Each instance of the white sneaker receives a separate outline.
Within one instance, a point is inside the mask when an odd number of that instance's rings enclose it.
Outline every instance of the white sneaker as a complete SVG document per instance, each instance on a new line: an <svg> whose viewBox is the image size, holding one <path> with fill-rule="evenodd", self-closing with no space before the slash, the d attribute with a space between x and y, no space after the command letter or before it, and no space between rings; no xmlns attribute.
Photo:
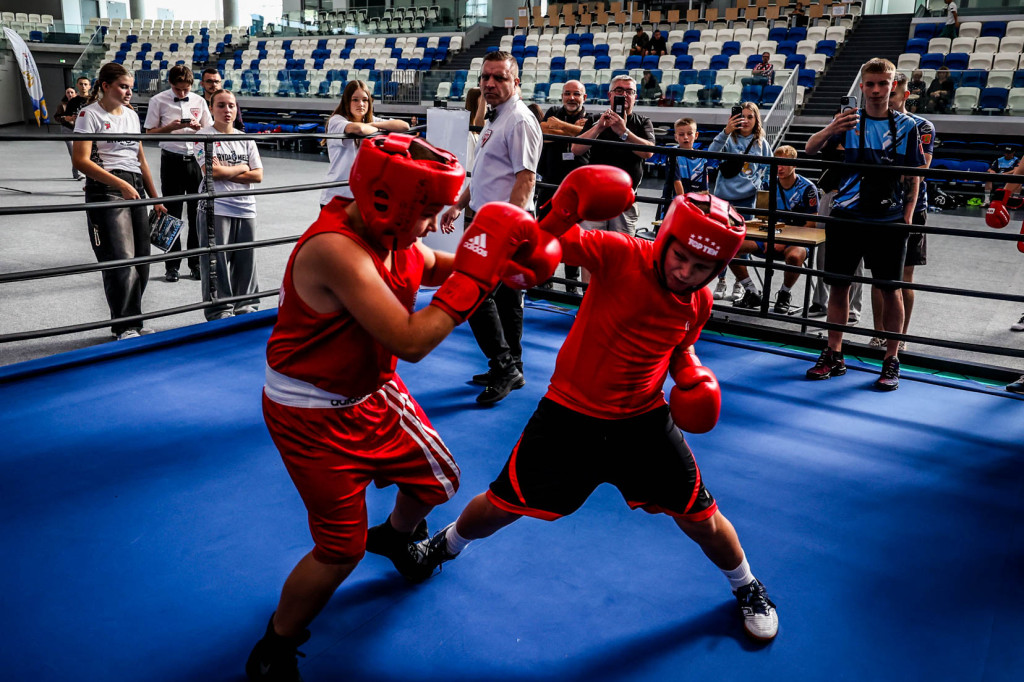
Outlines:
<svg viewBox="0 0 1024 682"><path fill-rule="evenodd" d="M742 300L746 294L746 290L744 286L737 281L734 284L731 298L733 302L738 302Z"/></svg>
<svg viewBox="0 0 1024 682"><path fill-rule="evenodd" d="M879 337L872 337L869 342L867 346L874 348L881 348L886 346L886 339Z"/></svg>
<svg viewBox="0 0 1024 682"><path fill-rule="evenodd" d="M223 311L215 313L209 320L218 320L230 318L234 316L234 313L231 311Z"/></svg>
<svg viewBox="0 0 1024 682"><path fill-rule="evenodd" d="M1010 331L1024 331L1024 315L1022 315L1018 322L1010 326Z"/></svg>
<svg viewBox="0 0 1024 682"><path fill-rule="evenodd" d="M767 596L764 586L759 581L755 580L749 585L742 587L734 592L740 607L747 635L754 639L764 641L774 639L778 632L779 623L775 605Z"/></svg>
<svg viewBox="0 0 1024 682"><path fill-rule="evenodd" d="M239 315L252 313L257 311L257 307L249 305L245 305L234 309L234 315Z"/></svg>
<svg viewBox="0 0 1024 682"><path fill-rule="evenodd" d="M140 335L139 331L135 329L128 329L118 335L117 339L120 340L135 338L138 338Z"/></svg>
<svg viewBox="0 0 1024 682"><path fill-rule="evenodd" d="M144 327L138 330L141 335L146 335L153 334L154 330L150 328L146 328Z"/></svg>
<svg viewBox="0 0 1024 682"><path fill-rule="evenodd" d="M722 278L717 280L716 286L714 290L714 300L722 300L726 299L728 293L728 289L725 278Z"/></svg>

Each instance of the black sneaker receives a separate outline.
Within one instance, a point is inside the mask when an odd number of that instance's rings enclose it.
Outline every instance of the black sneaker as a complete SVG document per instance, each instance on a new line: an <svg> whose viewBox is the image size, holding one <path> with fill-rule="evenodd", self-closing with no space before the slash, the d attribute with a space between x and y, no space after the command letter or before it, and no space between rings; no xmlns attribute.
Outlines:
<svg viewBox="0 0 1024 682"><path fill-rule="evenodd" d="M815 380L826 379L831 377L844 375L846 371L843 353L834 351L830 348L826 348L820 355L814 366L806 372L806 378Z"/></svg>
<svg viewBox="0 0 1024 682"><path fill-rule="evenodd" d="M1024 394L1024 375L1022 375L1017 381L1007 385L1005 388L1007 391L1020 394Z"/></svg>
<svg viewBox="0 0 1024 682"><path fill-rule="evenodd" d="M192 267L190 270L190 278L196 281L201 281L202 277L201 276L201 271L199 267Z"/></svg>
<svg viewBox="0 0 1024 682"><path fill-rule="evenodd" d="M525 385L525 380L522 373L517 369L514 368L504 373L500 374L492 373L490 382L485 389L476 399L476 403L487 405L494 404L505 398L512 390L520 388Z"/></svg>
<svg viewBox="0 0 1024 682"><path fill-rule="evenodd" d="M398 572L409 581L416 582L420 572L412 548L415 543L427 539L428 533L426 520L422 520L411 534L400 533L391 526L390 520L384 522L367 530L366 551L390 559Z"/></svg>
<svg viewBox="0 0 1024 682"><path fill-rule="evenodd" d="M272 615L264 637L257 642L248 659L245 668L247 678L252 682L303 682L298 670L298 657L305 655L296 649L311 638L308 629L295 638L285 638L273 631L273 615Z"/></svg>
<svg viewBox="0 0 1024 682"><path fill-rule="evenodd" d="M880 377L874 383L875 388L879 390L890 391L896 390L899 386L900 366L899 360L894 355L884 358Z"/></svg>
<svg viewBox="0 0 1024 682"><path fill-rule="evenodd" d="M495 376L494 370L488 370L487 372L474 375L471 380L472 383L485 386L489 385ZM522 378L515 382L512 387L513 390L517 390L525 386L525 379L520 369L520 374Z"/></svg>
<svg viewBox="0 0 1024 682"><path fill-rule="evenodd" d="M421 577L420 580L425 580L433 574L434 569L440 567L442 563L455 559L458 555L450 552L447 545L446 538L447 531L455 522L438 531L431 539L414 544L416 558Z"/></svg>
<svg viewBox="0 0 1024 682"><path fill-rule="evenodd" d="M733 592L739 604L744 623L744 630L749 637L761 641L770 641L776 637L778 630L778 617L774 603L768 598L764 586L756 579L751 583Z"/></svg>
<svg viewBox="0 0 1024 682"><path fill-rule="evenodd" d="M733 307L752 309L760 307L762 302L761 295L755 291L745 290L743 297L733 303Z"/></svg>
<svg viewBox="0 0 1024 682"><path fill-rule="evenodd" d="M823 317L827 315L827 307L817 303L812 303L808 309L808 317Z"/></svg>
<svg viewBox="0 0 1024 682"><path fill-rule="evenodd" d="M778 314L783 314L785 315L790 313L791 305L791 292L785 291L779 291L776 300L773 311Z"/></svg>

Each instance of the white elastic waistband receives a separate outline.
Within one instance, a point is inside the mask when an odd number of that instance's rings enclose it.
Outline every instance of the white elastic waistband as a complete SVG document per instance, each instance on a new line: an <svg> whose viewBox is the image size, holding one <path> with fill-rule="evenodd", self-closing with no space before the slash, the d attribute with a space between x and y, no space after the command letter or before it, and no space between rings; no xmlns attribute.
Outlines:
<svg viewBox="0 0 1024 682"><path fill-rule="evenodd" d="M368 395L357 397L348 397L323 390L310 383L281 374L267 365L265 373L265 393L269 399L276 403L292 407L303 408L341 408L350 407L368 399Z"/></svg>

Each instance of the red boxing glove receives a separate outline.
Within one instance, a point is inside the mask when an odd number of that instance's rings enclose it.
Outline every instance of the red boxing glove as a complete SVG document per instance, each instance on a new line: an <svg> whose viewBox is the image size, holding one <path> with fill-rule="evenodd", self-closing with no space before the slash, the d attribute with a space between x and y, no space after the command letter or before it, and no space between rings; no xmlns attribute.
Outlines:
<svg viewBox="0 0 1024 682"><path fill-rule="evenodd" d="M713 429L719 418L721 403L721 390L714 373L706 367L699 364L697 357L692 352L683 352L674 357L670 371L676 384L671 390L669 402L670 410L674 422L683 431L691 433L704 433Z"/></svg>
<svg viewBox="0 0 1024 682"><path fill-rule="evenodd" d="M985 219L988 226L997 229L1005 228L1010 223L1010 215L1004 202L999 200L993 200L986 210Z"/></svg>
<svg viewBox="0 0 1024 682"><path fill-rule="evenodd" d="M1017 247L1020 252L1024 254L1024 240L1019 240L1017 243ZM1020 234L1024 236L1024 223L1022 223Z"/></svg>
<svg viewBox="0 0 1024 682"><path fill-rule="evenodd" d="M507 263L501 278L504 284L514 289L528 289L547 281L554 273L562 258L562 249L559 240L538 228L535 236L530 243L525 244L515 252Z"/></svg>
<svg viewBox="0 0 1024 682"><path fill-rule="evenodd" d="M556 237L560 236L581 220L608 220L620 214L636 201L631 178L624 170L610 166L595 165L581 167L569 173L561 183L549 203L550 210L540 222L540 228Z"/></svg>
<svg viewBox="0 0 1024 682"><path fill-rule="evenodd" d="M471 225L466 230L456 251L452 273L434 295L431 304L440 308L459 324L469 317L498 283L512 254L525 244L535 244L538 231L536 220L527 212L510 204L499 202L491 202L481 207Z"/></svg>

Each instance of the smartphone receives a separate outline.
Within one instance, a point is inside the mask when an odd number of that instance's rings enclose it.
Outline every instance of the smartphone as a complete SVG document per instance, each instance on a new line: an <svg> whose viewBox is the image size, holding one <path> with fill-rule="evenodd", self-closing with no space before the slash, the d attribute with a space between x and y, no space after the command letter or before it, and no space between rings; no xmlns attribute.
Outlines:
<svg viewBox="0 0 1024 682"><path fill-rule="evenodd" d="M625 117L625 96L618 95L613 98L613 111L620 116Z"/></svg>
<svg viewBox="0 0 1024 682"><path fill-rule="evenodd" d="M845 96L840 98L840 113L847 113L849 109L856 110L858 107L858 98L854 96Z"/></svg>
<svg viewBox="0 0 1024 682"><path fill-rule="evenodd" d="M731 112L731 117L734 117L739 115L742 114L743 109L742 106L736 105L732 107Z"/></svg>
<svg viewBox="0 0 1024 682"><path fill-rule="evenodd" d="M191 123L191 118L186 117L181 119L182 124L186 125L190 125Z"/></svg>

